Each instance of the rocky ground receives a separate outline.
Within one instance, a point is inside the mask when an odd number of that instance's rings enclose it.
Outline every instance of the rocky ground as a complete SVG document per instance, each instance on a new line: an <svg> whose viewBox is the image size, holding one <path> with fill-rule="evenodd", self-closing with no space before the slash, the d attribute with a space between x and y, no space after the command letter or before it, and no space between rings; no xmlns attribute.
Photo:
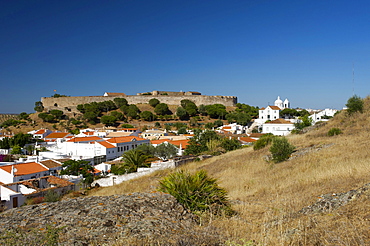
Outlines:
<svg viewBox="0 0 370 246"><path fill-rule="evenodd" d="M126 195L94 197L86 197L64 200L59 202L31 205L9 210L0 214L0 244L5 245L110 245L128 238L135 238L137 242L147 242L151 241L161 242L161 245L219 245L220 239L216 234L212 234L210 228L199 228L196 216L189 212L170 195L161 193L135 193ZM197 236L192 235L197 229Z"/></svg>

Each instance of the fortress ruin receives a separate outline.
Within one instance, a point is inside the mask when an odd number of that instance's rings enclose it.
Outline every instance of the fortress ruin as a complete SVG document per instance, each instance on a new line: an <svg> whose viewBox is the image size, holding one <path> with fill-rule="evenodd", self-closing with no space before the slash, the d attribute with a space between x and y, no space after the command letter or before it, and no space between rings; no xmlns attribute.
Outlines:
<svg viewBox="0 0 370 246"><path fill-rule="evenodd" d="M221 104L225 106L235 106L237 102L237 97L233 96L212 96L202 95L198 92L180 92L158 91L154 91L150 92L142 93L137 93L137 95L127 95L123 93L110 93L106 92L103 96L91 96L69 97L42 97L41 100L46 111L56 109L64 111L74 112L78 112L77 105L81 104L85 104L95 102L100 102L112 100L115 98L125 98L129 104L143 104L148 103L150 99L154 98L158 99L161 103L165 103L169 105L181 105L181 100L187 99L192 101L198 106L203 104L204 105Z"/></svg>

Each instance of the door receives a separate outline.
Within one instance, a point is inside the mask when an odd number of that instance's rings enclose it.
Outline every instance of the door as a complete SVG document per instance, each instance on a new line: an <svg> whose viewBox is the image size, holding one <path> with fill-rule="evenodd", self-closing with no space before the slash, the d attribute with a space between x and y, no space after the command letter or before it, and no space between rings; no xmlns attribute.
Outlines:
<svg viewBox="0 0 370 246"><path fill-rule="evenodd" d="M18 197L13 197L12 201L13 199L13 208L17 208L18 206Z"/></svg>

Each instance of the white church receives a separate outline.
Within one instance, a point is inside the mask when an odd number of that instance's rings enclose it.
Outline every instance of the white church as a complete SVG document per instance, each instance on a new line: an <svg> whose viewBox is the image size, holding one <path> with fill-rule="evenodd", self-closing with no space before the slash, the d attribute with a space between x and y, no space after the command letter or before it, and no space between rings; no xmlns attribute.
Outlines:
<svg viewBox="0 0 370 246"><path fill-rule="evenodd" d="M283 101L280 99L280 95L274 103L274 106L270 106L270 105L265 108L261 108L259 111L259 118L254 121L259 125L260 129L262 125L262 133L271 133L275 135L283 136L288 135L290 131L294 129L294 123L290 121L280 118L280 113L283 109L291 107L290 102L287 98Z"/></svg>
<svg viewBox="0 0 370 246"><path fill-rule="evenodd" d="M290 108L290 101L286 98L284 101L284 103L280 98L280 96L279 95L276 101L275 99L274 106L270 106L270 105L265 108L261 108L259 111L259 118L255 120L260 124L262 124L266 122L266 121L270 121L275 120L280 118L280 111L286 108Z"/></svg>

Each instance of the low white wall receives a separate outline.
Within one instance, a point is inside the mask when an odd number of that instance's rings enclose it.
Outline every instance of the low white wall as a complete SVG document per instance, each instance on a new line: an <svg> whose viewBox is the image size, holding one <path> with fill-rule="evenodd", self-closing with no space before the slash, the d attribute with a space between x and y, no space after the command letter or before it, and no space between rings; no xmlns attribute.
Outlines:
<svg viewBox="0 0 370 246"><path fill-rule="evenodd" d="M172 161L167 161L169 162L152 163L151 168L138 168L138 172L126 174L124 175L113 175L107 178L98 179L92 183L92 186L95 186L97 184L100 186L104 187L111 186L122 183L122 182L141 177L149 174L153 172L158 170L170 168L174 168L176 164Z"/></svg>

